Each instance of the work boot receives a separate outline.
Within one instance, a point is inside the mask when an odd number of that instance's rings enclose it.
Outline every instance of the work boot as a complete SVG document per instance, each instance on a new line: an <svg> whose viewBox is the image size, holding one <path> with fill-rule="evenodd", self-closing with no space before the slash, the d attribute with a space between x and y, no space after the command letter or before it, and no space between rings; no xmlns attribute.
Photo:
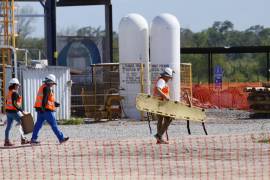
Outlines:
<svg viewBox="0 0 270 180"><path fill-rule="evenodd" d="M154 137L155 137L157 141L156 144L169 144L167 141L163 140L161 136L158 134L154 135Z"/></svg>
<svg viewBox="0 0 270 180"><path fill-rule="evenodd" d="M60 141L60 145L61 144L69 140L69 137L64 137L64 139Z"/></svg>
<svg viewBox="0 0 270 180"><path fill-rule="evenodd" d="M161 139L161 136L159 134L155 134L154 136L156 139L157 140Z"/></svg>
<svg viewBox="0 0 270 180"><path fill-rule="evenodd" d="M15 144L12 144L9 140L5 140L4 145L5 146L13 146Z"/></svg>
<svg viewBox="0 0 270 180"><path fill-rule="evenodd" d="M21 145L30 144L30 141L28 140L26 139L28 138L21 138Z"/></svg>
<svg viewBox="0 0 270 180"><path fill-rule="evenodd" d="M169 142L162 139L158 139L156 143L157 144L169 144Z"/></svg>

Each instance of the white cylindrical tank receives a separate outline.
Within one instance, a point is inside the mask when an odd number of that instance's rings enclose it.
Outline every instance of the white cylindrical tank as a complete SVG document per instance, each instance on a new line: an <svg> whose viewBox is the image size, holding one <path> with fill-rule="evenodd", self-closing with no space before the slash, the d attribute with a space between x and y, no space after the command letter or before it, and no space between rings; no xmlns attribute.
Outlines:
<svg viewBox="0 0 270 180"><path fill-rule="evenodd" d="M165 67L169 67L173 69L175 73L172 80L169 84L171 89L170 94L171 99L175 101L180 101L180 25L176 17L170 14L161 14L153 19L151 26L150 39L150 51L151 71L151 75L152 85L154 85L154 82L158 79L159 75L165 68Z"/></svg>
<svg viewBox="0 0 270 180"><path fill-rule="evenodd" d="M129 14L121 19L119 26L119 45L120 81L120 87L124 89L119 92L125 98L123 106L124 106L124 110L129 118L136 119L140 120L141 116L140 112L136 108L136 95L141 92L140 73L140 67L142 62L145 66L144 71L144 92L150 92L150 87L149 68L149 27L147 21L141 15L137 14Z"/></svg>

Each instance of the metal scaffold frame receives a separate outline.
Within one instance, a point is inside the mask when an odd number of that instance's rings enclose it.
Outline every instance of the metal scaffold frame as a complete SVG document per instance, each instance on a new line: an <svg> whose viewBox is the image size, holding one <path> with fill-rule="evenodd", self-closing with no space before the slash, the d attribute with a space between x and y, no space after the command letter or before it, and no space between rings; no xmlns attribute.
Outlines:
<svg viewBox="0 0 270 180"><path fill-rule="evenodd" d="M15 5L14 0L0 0L0 10L1 8L0 15L0 49L1 53L0 55L1 59L0 70L0 83L1 103L1 108L3 113L4 111L5 107L6 81L6 65L10 65L14 67L12 63L12 57L16 56L15 48L16 44L16 40L15 23L16 25L15 16Z"/></svg>
<svg viewBox="0 0 270 180"><path fill-rule="evenodd" d="M109 63L109 62L113 62L113 34L112 11L112 5L111 0L49 0L45 1L41 0L14 0L17 2L39 2L42 6L44 8L45 26L46 51L47 58L50 65L57 65L57 61L58 53L56 47L56 11L57 7L80 6L90 6L103 5L105 8L105 30L106 34L105 39L105 53L104 62ZM4 0L0 0L0 2L2 1Z"/></svg>
<svg viewBox="0 0 270 180"><path fill-rule="evenodd" d="M0 0L0 9L1 7L0 15L0 27L1 27L0 36L2 40L1 43L2 41L1 45L11 46L15 47L16 45L16 40L15 42L16 37L15 26L16 23L15 18L15 5L14 0ZM2 25L2 28L1 26Z"/></svg>

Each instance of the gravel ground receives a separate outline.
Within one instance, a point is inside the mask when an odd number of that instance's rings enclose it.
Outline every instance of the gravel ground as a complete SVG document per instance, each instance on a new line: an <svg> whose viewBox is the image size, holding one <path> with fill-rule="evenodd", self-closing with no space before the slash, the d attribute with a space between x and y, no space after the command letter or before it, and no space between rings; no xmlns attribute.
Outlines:
<svg viewBox="0 0 270 180"><path fill-rule="evenodd" d="M68 135L72 139L89 139L93 140L100 139L124 139L122 140L133 138L153 138L149 131L148 125L146 121L142 122L135 121L127 119L120 120L108 122L96 123L80 125L63 125L59 127L67 137ZM237 134L259 132L270 132L270 119L249 119L249 113L244 111L228 110L208 110L207 113L206 127L209 135L220 135ZM172 122L172 123L168 131L169 137L176 138L180 136L188 135L185 121L176 120ZM51 140L56 139L52 131L48 125L45 125L41 130L39 135L41 140L49 139ZM204 132L200 123L195 122L191 122L190 127L192 135L203 135ZM18 129L13 127L11 131L11 139L15 140L19 136ZM4 134L5 126L0 126L0 132L2 132L2 135L0 135L0 140L4 140ZM156 132L156 123L155 121L151 123L153 134Z"/></svg>
<svg viewBox="0 0 270 180"><path fill-rule="evenodd" d="M49 126L44 126L40 133L40 139L43 143L38 146L27 145L23 146L19 146L19 134L17 128L12 128L11 139L16 142L16 146L11 148L7 148L0 144L0 179L14 180L21 179L94 179L144 179L146 180L153 179L157 180L162 179L208 179L269 179L270 175L269 167L270 169L269 143L260 143L261 140L269 139L270 121L266 119L249 119L249 113L242 111L218 110L208 110L206 124L209 136L204 135L202 127L199 123L191 123L191 128L192 136L188 136L185 121L174 121L169 128L170 145L156 145L154 138L149 132L147 122L138 122L130 120L123 120L99 123L94 123L85 125L59 126L65 134L71 138L67 143L59 145ZM2 134L0 140L3 140L5 127L0 125L0 130ZM156 123L151 122L154 133L156 130Z"/></svg>

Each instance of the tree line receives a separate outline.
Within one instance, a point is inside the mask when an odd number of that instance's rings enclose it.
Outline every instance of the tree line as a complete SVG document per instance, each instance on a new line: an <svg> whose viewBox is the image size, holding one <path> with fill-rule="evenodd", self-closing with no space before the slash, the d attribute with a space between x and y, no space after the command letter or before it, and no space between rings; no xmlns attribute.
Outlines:
<svg viewBox="0 0 270 180"><path fill-rule="evenodd" d="M228 21L215 21L212 26L200 32L193 32L189 29L181 29L181 47L223 47L246 46L270 46L270 28L266 28L260 25L252 26L245 30L241 31L235 30L232 22ZM214 65L220 65L223 69L224 73L223 80L227 82L252 82L265 81L267 73L266 66L266 62L267 58L266 54L219 54L213 55L213 59ZM207 82L208 80L207 58L206 55L181 55L182 62L188 62L192 63L193 71L193 81L198 83L201 82Z"/></svg>
<svg viewBox="0 0 270 180"><path fill-rule="evenodd" d="M254 25L245 30L235 30L232 22L227 20L225 21L215 21L212 26L199 32L194 32L190 29L184 28L181 29L181 47L222 47L245 46L270 46L270 29L260 25ZM220 65L224 70L223 80L229 82L249 82L266 81L266 54L261 54L219 54L213 55L213 59L214 65ZM31 37L31 32L33 29L30 19L25 19L20 24L17 41L18 48L39 49L44 50L44 38L35 38ZM188 55L181 54L181 62L187 62L192 63L193 78L193 82L199 83L202 82L208 82L207 56L198 54ZM57 35L74 36L101 37L105 37L105 31L100 28L89 27L85 27L78 29L74 26L59 31ZM113 62L119 62L118 45L118 36L117 32L113 32ZM32 55L36 59L37 55L33 50Z"/></svg>

